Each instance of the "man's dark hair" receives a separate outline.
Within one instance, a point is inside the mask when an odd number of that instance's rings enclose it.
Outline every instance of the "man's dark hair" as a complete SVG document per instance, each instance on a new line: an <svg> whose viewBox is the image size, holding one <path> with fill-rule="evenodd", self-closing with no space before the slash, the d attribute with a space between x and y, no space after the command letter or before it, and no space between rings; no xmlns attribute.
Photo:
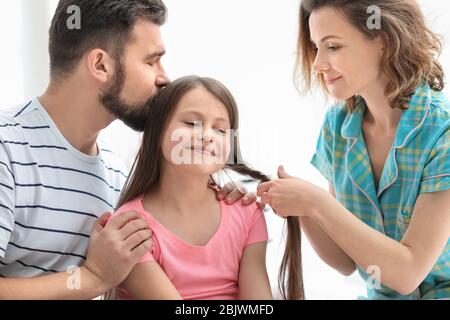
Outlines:
<svg viewBox="0 0 450 320"><path fill-rule="evenodd" d="M53 18L49 33L50 70L52 78L70 73L87 51L97 48L103 49L113 56L117 62L121 60L126 45L130 39L133 28L136 22L141 19L150 21L159 26L164 25L167 15L167 8L161 0L60 0ZM67 21L74 12L67 10L75 6L79 8L81 24L80 28L69 28Z"/></svg>

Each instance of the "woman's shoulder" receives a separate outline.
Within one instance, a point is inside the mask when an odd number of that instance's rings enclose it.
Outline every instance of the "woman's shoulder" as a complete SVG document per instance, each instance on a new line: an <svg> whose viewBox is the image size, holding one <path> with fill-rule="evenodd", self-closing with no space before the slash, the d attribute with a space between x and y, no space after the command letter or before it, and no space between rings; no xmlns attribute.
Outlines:
<svg viewBox="0 0 450 320"><path fill-rule="evenodd" d="M323 132L332 136L341 136L338 134L336 135L335 133L340 133L343 125L349 113L346 106L346 102L336 102L328 107L325 117L322 129Z"/></svg>
<svg viewBox="0 0 450 320"><path fill-rule="evenodd" d="M429 105L428 111L421 124L420 136L424 138L422 140L428 143L435 143L443 137L448 137L450 130L450 102L443 92L432 91L430 100Z"/></svg>
<svg viewBox="0 0 450 320"><path fill-rule="evenodd" d="M450 126L450 101L448 97L442 92L432 91L430 105L429 114L427 118L427 121L435 122L444 125Z"/></svg>

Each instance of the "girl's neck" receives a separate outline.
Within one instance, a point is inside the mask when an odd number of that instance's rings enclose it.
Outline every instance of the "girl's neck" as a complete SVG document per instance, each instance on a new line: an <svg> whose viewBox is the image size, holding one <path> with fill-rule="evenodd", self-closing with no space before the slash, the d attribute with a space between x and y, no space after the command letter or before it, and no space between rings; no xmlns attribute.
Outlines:
<svg viewBox="0 0 450 320"><path fill-rule="evenodd" d="M211 206L216 200L214 191L208 187L209 177L207 177L177 169L171 166L166 166L168 167L161 171L161 177L159 187L153 192L145 197L152 202L155 202L166 210L182 215L187 215L192 214L192 208L198 208L204 206Z"/></svg>

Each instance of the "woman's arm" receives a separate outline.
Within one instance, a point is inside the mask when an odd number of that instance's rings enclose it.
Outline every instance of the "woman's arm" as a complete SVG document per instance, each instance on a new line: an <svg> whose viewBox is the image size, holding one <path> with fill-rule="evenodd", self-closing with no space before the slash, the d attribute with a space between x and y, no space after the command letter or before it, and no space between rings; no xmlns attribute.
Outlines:
<svg viewBox="0 0 450 320"><path fill-rule="evenodd" d="M127 278L122 284L122 287L127 290L133 299L140 300L182 300L182 298L170 280L157 262L153 261L151 262L142 263L136 265Z"/></svg>
<svg viewBox="0 0 450 320"><path fill-rule="evenodd" d="M359 266L367 270L372 267L377 267L380 271L381 283L403 295L413 292L430 272L443 251L450 235L450 190L424 194L418 197L415 205L409 227L402 240L398 242L370 227L356 217L344 207L328 192L308 182L289 176L280 168L279 173L280 179L258 185L258 193L263 203L271 205L279 216L309 216L320 225L323 229L353 260Z"/></svg>
<svg viewBox="0 0 450 320"><path fill-rule="evenodd" d="M336 201L324 201L324 209L318 210L314 215L314 219L318 221L337 244L344 249L357 264L366 270L372 267L378 267L380 271L380 282L403 295L409 294L415 290L429 273L437 261L449 239L450 233L450 190L420 195L417 200L408 229L402 240L398 242L366 225Z"/></svg>
<svg viewBox="0 0 450 320"><path fill-rule="evenodd" d="M244 300L269 300L273 299L269 280L266 268L266 249L267 245L265 241L247 246L245 249L241 260L239 272L239 299Z"/></svg>
<svg viewBox="0 0 450 320"><path fill-rule="evenodd" d="M301 227L307 237L313 248L322 260L330 266L344 275L348 276L354 273L356 267L354 262L336 243L323 229L314 219L304 216L299 218ZM332 184L330 184L330 193L335 197L335 193Z"/></svg>

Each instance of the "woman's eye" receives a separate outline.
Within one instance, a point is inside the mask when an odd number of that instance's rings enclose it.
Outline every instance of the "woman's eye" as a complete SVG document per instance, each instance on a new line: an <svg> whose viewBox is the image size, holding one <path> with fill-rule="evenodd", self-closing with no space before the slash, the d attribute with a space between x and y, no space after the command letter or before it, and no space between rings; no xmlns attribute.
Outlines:
<svg viewBox="0 0 450 320"><path fill-rule="evenodd" d="M335 46L331 45L327 48L331 51L337 51L342 47L338 46Z"/></svg>

